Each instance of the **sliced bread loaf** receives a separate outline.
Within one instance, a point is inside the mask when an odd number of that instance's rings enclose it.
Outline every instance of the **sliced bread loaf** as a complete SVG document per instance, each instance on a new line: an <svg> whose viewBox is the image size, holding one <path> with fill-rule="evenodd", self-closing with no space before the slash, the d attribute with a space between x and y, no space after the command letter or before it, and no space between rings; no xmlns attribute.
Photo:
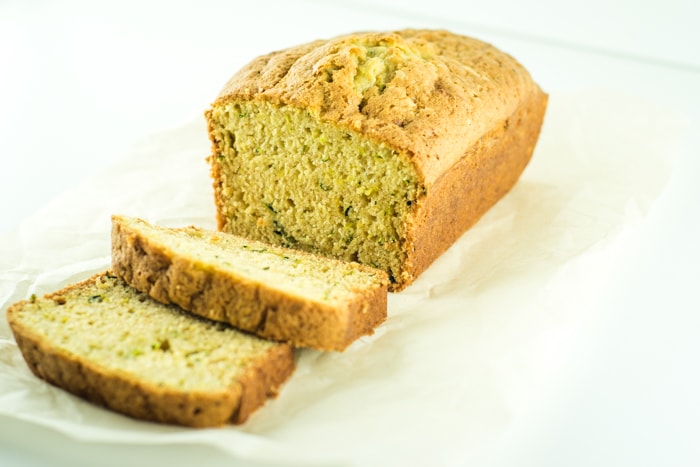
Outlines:
<svg viewBox="0 0 700 467"><path fill-rule="evenodd" d="M520 62L485 42L445 31L403 30L392 32L363 32L313 42L259 56L232 76L206 114L212 146L211 165L219 229L237 235L371 265L389 272L394 292L405 288L513 186L533 154L548 99Z"/></svg>
<svg viewBox="0 0 700 467"><path fill-rule="evenodd" d="M80 397L132 417L151 421L197 427L218 426L229 422L242 423L271 396L295 369L291 346L261 339L233 329L226 325L191 316L173 306L164 305L138 292L110 273L104 273L44 297L16 303L8 309L7 318L23 356L35 375Z"/></svg>
<svg viewBox="0 0 700 467"><path fill-rule="evenodd" d="M383 271L355 263L345 262L249 240L228 234L190 227L177 229L154 226L142 220L121 216L113 216L112 257L114 272L132 286L165 303L174 303L187 310L204 317L229 324L264 337L287 342L295 346L340 351L361 336L373 333L374 329L386 319L388 277Z"/></svg>

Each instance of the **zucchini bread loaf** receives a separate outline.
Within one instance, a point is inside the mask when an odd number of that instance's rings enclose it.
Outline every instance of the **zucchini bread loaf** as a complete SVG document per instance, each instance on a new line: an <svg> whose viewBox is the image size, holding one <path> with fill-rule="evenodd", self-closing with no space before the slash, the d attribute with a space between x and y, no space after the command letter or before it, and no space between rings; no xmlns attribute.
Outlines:
<svg viewBox="0 0 700 467"><path fill-rule="evenodd" d="M213 320L222 321L259 336L289 342L292 346L341 351L361 336L373 333L374 329L386 319L388 278L383 271L355 263L346 262L250 240L224 233L202 230L194 227L166 228L152 225L142 220L123 216L113 216L112 241L112 265L114 272L133 287L164 303L173 303L196 314Z"/></svg>
<svg viewBox="0 0 700 467"><path fill-rule="evenodd" d="M294 370L293 352L289 345L271 342L237 331L224 324L207 321L187 314L175 306L164 305L138 292L110 273L104 273L44 297L16 303L7 310L7 318L24 358L35 375L80 397L132 417L151 421L197 427L218 426L229 422L242 423L278 389Z"/></svg>
<svg viewBox="0 0 700 467"><path fill-rule="evenodd" d="M513 186L528 162L536 145L548 98L516 60L486 43L444 31L404 30L391 33L360 33L314 42L260 56L231 77L206 115L212 144L211 165L219 229L234 234L370 265L388 272L394 292L405 288Z"/></svg>

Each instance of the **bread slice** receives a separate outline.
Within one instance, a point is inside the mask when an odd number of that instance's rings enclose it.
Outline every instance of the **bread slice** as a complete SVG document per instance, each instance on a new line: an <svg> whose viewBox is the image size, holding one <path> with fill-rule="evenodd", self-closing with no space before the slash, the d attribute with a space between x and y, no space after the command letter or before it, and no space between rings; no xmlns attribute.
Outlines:
<svg viewBox="0 0 700 467"><path fill-rule="evenodd" d="M155 226L136 218L113 216L112 243L113 271L130 285L165 303L174 303L191 312L213 320L226 322L238 328L264 337L287 342L297 347L310 347L321 350L341 351L361 336L373 333L374 329L386 319L388 278L383 271L354 263L345 262L249 240L228 234L190 227L173 229Z"/></svg>
<svg viewBox="0 0 700 467"><path fill-rule="evenodd" d="M39 299L35 297L12 305L7 312L7 318L25 360L35 375L86 400L138 419L196 427L220 426L229 422L242 423L271 396L275 396L280 386L294 371L293 351L290 346L261 339L233 329L228 326L192 316L173 306L164 305L131 288L108 271Z"/></svg>
<svg viewBox="0 0 700 467"><path fill-rule="evenodd" d="M206 114L212 146L211 167L219 229L233 234L375 266L390 274L392 291L399 291L411 283L515 184L534 152L548 99L520 62L490 44L446 31L403 30L392 32L362 32L304 44L259 56L232 76Z"/></svg>

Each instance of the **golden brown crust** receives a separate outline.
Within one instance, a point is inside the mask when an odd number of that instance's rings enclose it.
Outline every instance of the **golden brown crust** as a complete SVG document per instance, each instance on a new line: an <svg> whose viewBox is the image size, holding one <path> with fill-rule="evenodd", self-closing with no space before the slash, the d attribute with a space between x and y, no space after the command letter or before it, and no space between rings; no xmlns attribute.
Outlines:
<svg viewBox="0 0 700 467"><path fill-rule="evenodd" d="M277 396L280 386L294 372L293 357L293 351L290 345L281 345L271 349L265 359L261 360L261 364L251 367L245 375L240 379L241 397L237 409L230 418L233 423L242 424L248 419L250 415L265 403L268 398Z"/></svg>
<svg viewBox="0 0 700 467"><path fill-rule="evenodd" d="M18 316L29 302L21 301L8 308L7 318L18 346L31 371L38 377L83 399L131 417L149 421L195 427L207 427L222 426L229 422L242 423L270 397L275 396L279 388L294 370L294 361L291 347L287 345L278 345L269 350L265 356L252 362L245 375L231 385L227 392L179 391L160 387L136 379L128 373L105 369L95 362L81 358L49 343L21 321ZM46 295L48 299L64 295L70 290L97 279L100 274L80 283L71 285L60 291Z"/></svg>
<svg viewBox="0 0 700 467"><path fill-rule="evenodd" d="M199 316L226 323L265 338L287 342L296 347L309 347L321 350L341 351L362 335L372 334L375 328L386 319L387 301L387 285L385 281L343 306L337 306L312 301L277 290L274 285L254 282L214 268L204 268L185 258L178 257L158 243L128 227L116 215L113 219L112 240L112 266L115 273L131 286L164 303L173 303Z"/></svg>
<svg viewBox="0 0 700 467"><path fill-rule="evenodd" d="M439 179L418 206L412 239L408 242L413 245L409 253L408 278L404 278L393 285L392 291L399 291L409 284L425 270L491 207L511 189L529 162L536 143L547 103L547 95L540 91L528 97L515 112L500 125L480 139L460 161Z"/></svg>

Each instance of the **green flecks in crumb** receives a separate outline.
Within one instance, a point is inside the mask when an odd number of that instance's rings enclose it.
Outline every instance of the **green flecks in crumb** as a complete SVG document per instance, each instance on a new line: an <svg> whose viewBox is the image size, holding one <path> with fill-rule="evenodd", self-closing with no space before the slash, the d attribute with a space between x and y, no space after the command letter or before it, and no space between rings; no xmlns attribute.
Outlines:
<svg viewBox="0 0 700 467"><path fill-rule="evenodd" d="M220 161L224 160L225 158L226 157L222 154L218 154L220 155L217 155L217 159Z"/></svg>
<svg viewBox="0 0 700 467"><path fill-rule="evenodd" d="M129 351L127 355L129 357L135 357L139 356L143 354L143 351L137 348L134 348Z"/></svg>
<svg viewBox="0 0 700 467"><path fill-rule="evenodd" d="M278 212L272 205L271 203L265 202L264 201L265 206L273 213L277 214Z"/></svg>
<svg viewBox="0 0 700 467"><path fill-rule="evenodd" d="M29 302L33 304L34 303L36 303L37 299L36 293L35 295L34 293L30 295Z"/></svg>
<svg viewBox="0 0 700 467"><path fill-rule="evenodd" d="M347 218L352 208L352 205L351 205L347 207L346 207L344 211L344 216Z"/></svg>
<svg viewBox="0 0 700 467"><path fill-rule="evenodd" d="M260 149L261 148L258 147L254 148L254 152L255 154L259 154L260 153Z"/></svg>
<svg viewBox="0 0 700 467"><path fill-rule="evenodd" d="M266 267L261 268L266 271L270 269L270 267L268 266L264 266Z"/></svg>
<svg viewBox="0 0 700 467"><path fill-rule="evenodd" d="M273 220L274 227L273 233L283 238L287 244L296 244L297 240L292 235L288 234L282 225L276 220Z"/></svg>
<svg viewBox="0 0 700 467"><path fill-rule="evenodd" d="M104 298L103 296L98 294L99 295L94 295L89 297L88 300L89 303L99 303L103 302Z"/></svg>
<svg viewBox="0 0 700 467"><path fill-rule="evenodd" d="M324 191L330 191L332 187L331 186L326 184L322 181L319 181L319 187Z"/></svg>
<svg viewBox="0 0 700 467"><path fill-rule="evenodd" d="M155 350L159 350L165 352L170 350L170 342L166 337L165 339L161 339L155 342L151 345L151 349Z"/></svg>
<svg viewBox="0 0 700 467"><path fill-rule="evenodd" d="M241 247L245 250L246 250L257 253L262 253L267 252L267 248L263 247L258 249L250 249L252 248L248 245L244 245Z"/></svg>
<svg viewBox="0 0 700 467"><path fill-rule="evenodd" d="M240 118L244 118L244 117L248 116L248 113L244 112L243 113L239 113L238 117Z"/></svg>

